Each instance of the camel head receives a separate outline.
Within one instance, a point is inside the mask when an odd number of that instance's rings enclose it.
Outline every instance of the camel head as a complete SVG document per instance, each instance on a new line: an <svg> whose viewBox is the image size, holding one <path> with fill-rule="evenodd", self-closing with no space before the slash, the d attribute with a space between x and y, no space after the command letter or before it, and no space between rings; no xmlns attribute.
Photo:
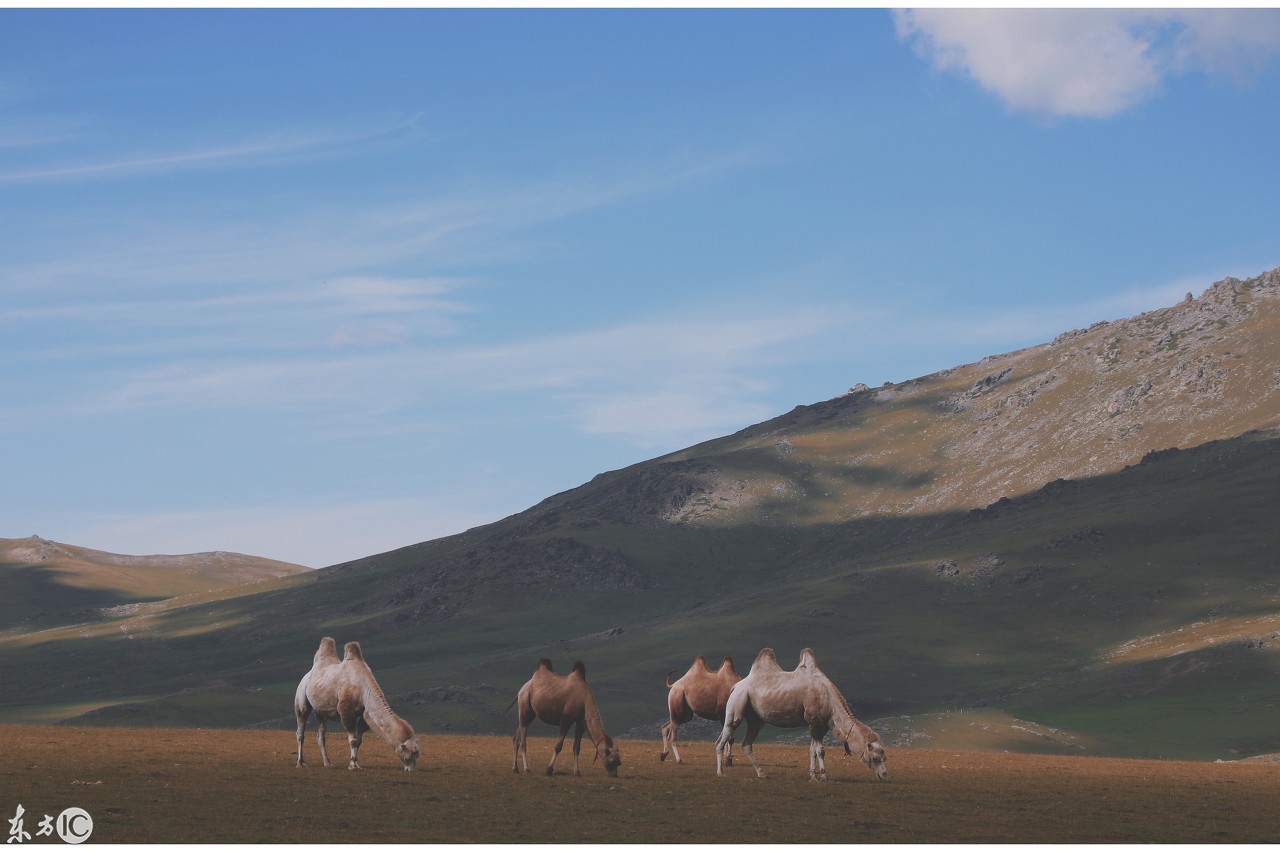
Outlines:
<svg viewBox="0 0 1280 852"><path fill-rule="evenodd" d="M618 769L622 761L620 752L614 744L613 740L606 734L602 741L597 747L596 759L603 757L605 769L609 777L617 777Z"/></svg>
<svg viewBox="0 0 1280 852"><path fill-rule="evenodd" d="M880 741L873 740L866 743L860 755L865 764L872 770L879 781L889 781L886 767L887 755ZM846 750L849 747L846 742Z"/></svg>
<svg viewBox="0 0 1280 852"><path fill-rule="evenodd" d="M414 736L397 746L395 750L397 756L401 761L404 771L408 772L414 770L420 753L418 739Z"/></svg>

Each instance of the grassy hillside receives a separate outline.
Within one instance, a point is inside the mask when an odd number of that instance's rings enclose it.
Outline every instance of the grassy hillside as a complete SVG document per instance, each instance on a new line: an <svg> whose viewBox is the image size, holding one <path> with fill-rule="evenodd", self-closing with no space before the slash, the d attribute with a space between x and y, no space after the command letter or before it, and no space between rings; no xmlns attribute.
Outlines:
<svg viewBox="0 0 1280 852"><path fill-rule="evenodd" d="M583 658L611 732L654 737L664 709L663 677L699 655L733 655L743 670L763 645L792 661L809 645L863 720L876 721L894 746L943 741L982 718L978 747L1206 759L1280 751L1280 574L1277 564L1280 504L1280 271L1250 281L1219 281L1199 297L1160 311L1065 334L1050 343L881 389L858 389L715 441L610 473L494 525L314 572L91 614L73 624L0 634L0 679L23 686L0 699L0 721L59 721L159 725L289 725L290 697L322 634L360 642L397 710L424 732L508 733L515 723L500 713L543 655L561 671Z"/></svg>
<svg viewBox="0 0 1280 852"><path fill-rule="evenodd" d="M0 629L18 626L28 629L81 621L103 609L215 590L308 571L304 566L236 553L218 552L165 556L134 556L109 553L32 536L24 539L0 539L0 582L5 590L0 602Z"/></svg>

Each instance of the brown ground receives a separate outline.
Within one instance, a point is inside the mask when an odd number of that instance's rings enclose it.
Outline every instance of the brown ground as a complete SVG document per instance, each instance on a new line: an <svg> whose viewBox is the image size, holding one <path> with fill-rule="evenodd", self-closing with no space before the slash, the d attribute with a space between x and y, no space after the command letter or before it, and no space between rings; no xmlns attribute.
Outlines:
<svg viewBox="0 0 1280 852"><path fill-rule="evenodd" d="M877 784L862 763L828 748L829 784L807 781L807 748L776 745L756 748L770 777L760 782L743 762L715 778L712 745L693 741L681 749L687 764L658 763L658 742L621 741L624 764L615 780L584 758L583 777L572 777L568 745L551 779L540 773L550 755L550 739L530 739L531 776L511 773L511 742L505 737L427 736L419 772L403 774L388 746L369 735L362 750L363 772L321 768L312 732L307 732L307 768L294 767L294 738L289 732L197 729L128 729L0 726L0 816L6 825L20 803L34 843L38 820L72 806L86 809L94 819L93 842L772 842L776 843L857 842L1274 842L1280 839L1280 764L1210 764L903 749L890 753L891 784ZM330 755L345 764L345 734L330 730Z"/></svg>

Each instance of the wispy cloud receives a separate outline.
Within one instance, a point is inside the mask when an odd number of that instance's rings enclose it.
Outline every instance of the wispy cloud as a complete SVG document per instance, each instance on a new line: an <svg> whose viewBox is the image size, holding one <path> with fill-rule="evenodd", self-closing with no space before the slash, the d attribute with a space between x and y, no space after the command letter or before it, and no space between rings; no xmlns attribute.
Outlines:
<svg viewBox="0 0 1280 852"><path fill-rule="evenodd" d="M518 400L532 394L559 399L560 416L583 432L667 438L709 428L741 425L741 418L765 411L749 396L763 389L749 375L780 357L780 352L828 329L834 319L822 311L799 310L724 321L713 317L635 323L589 331L482 346L469 345L400 347L370 351L316 353L307 357L197 360L121 372L95 395L72 403L81 410L102 413L148 410L243 409L259 411L326 411L340 416L358 412L374 418L433 402L446 408L449 400L487 396ZM655 415L629 427L618 413L644 399L679 401L683 415Z"/></svg>
<svg viewBox="0 0 1280 852"><path fill-rule="evenodd" d="M894 12L898 35L941 70L965 74L1002 99L1012 109L1053 116L1107 118L1130 108L1157 93L1167 77L1199 70L1243 78L1262 69L1280 54L1280 10L949 9L933 8Z"/></svg>
<svg viewBox="0 0 1280 852"><path fill-rule="evenodd" d="M415 119L354 131L268 134L257 138L226 143L192 147L181 150L144 152L78 162L68 162L0 171L0 184L75 180L170 172L182 170L237 166L241 167L276 162L286 157L331 156L348 153L350 148L374 141L388 139L406 132L415 125ZM13 144L31 145L31 138L48 138L49 130L25 129L0 132L0 146L8 139Z"/></svg>

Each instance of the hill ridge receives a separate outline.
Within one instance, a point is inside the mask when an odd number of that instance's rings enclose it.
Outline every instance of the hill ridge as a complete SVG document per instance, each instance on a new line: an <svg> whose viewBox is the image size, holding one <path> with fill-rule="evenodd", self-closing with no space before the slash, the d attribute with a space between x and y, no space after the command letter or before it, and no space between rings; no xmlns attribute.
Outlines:
<svg viewBox="0 0 1280 852"><path fill-rule="evenodd" d="M782 518L799 521L796 509L826 519L971 508L1035 489L1053 480L1117 471L1152 450L1190 446L1280 424L1280 271L1278 267L1246 281L1228 276L1178 304L1062 333L1056 339L875 389L854 389L831 399L807 405L717 439L596 477L583 485L552 496L513 519L595 500L611 515L643 523L739 523ZM811 511L815 490L834 495L839 514ZM938 468L956 460L968 463L972 476L940 476ZM1236 341L1225 354L1214 346L1230 332Z"/></svg>

